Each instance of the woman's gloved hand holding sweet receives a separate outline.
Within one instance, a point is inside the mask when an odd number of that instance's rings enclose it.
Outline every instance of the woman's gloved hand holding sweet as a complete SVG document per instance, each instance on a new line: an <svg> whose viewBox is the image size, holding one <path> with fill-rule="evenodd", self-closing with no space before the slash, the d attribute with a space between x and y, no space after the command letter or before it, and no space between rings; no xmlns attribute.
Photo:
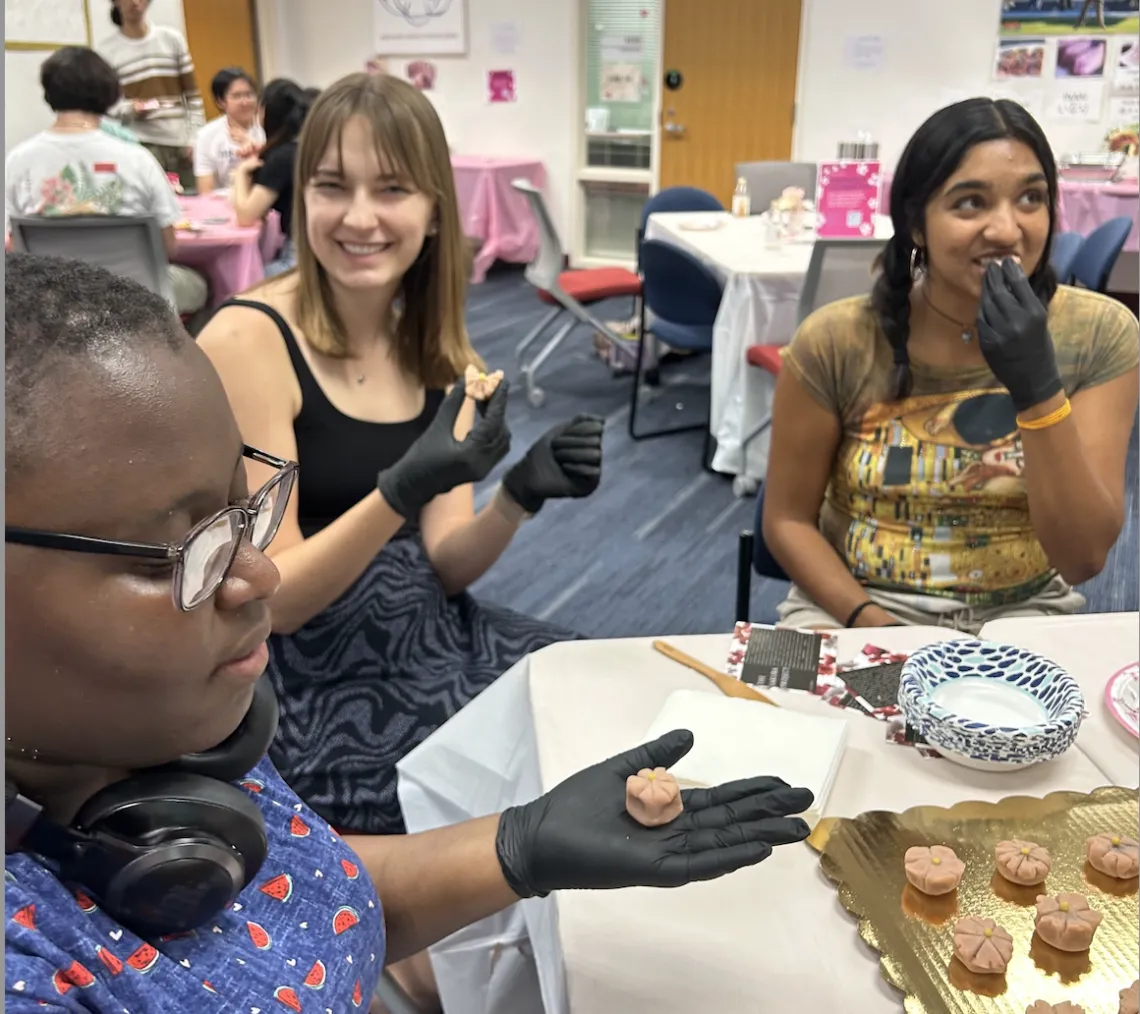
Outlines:
<svg viewBox="0 0 1140 1014"><path fill-rule="evenodd" d="M519 897L543 896L557 889L612 889L634 886L677 887L693 881L711 880L769 857L774 846L801 841L810 834L806 822L791 815L807 810L814 798L808 789L790 787L779 778L759 777L728 783L713 788L682 791L684 810L673 822L655 827L644 827L626 812L626 779L644 768L670 767L692 749L693 733L677 730L577 773L534 801L502 813L495 845L506 882Z"/></svg>
<svg viewBox="0 0 1140 1014"><path fill-rule="evenodd" d="M509 383L504 380L486 403L481 403L472 429L462 441L456 439L453 432L458 414L464 404L465 390L462 382L456 384L444 399L431 423L398 462L378 475L377 488L393 512L407 519L415 518L428 502L454 488L483 479L509 451L511 439L505 416Z"/></svg>

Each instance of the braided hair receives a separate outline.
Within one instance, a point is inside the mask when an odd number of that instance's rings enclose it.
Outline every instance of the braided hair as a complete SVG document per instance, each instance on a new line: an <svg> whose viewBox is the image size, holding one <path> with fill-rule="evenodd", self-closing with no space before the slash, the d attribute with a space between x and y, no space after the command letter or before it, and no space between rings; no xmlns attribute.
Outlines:
<svg viewBox="0 0 1140 1014"><path fill-rule="evenodd" d="M1057 170L1050 146L1037 122L1025 108L1015 101L972 98L948 106L931 115L914 133L900 157L892 184L889 209L894 232L878 261L879 272L871 293L871 306L893 351L892 398L899 401L910 393L912 381L907 345L909 337L910 298L916 276L925 263L925 249L914 241L925 234L925 208L975 145L1008 137L1029 146L1041 165L1047 181L1050 230L1042 256L1029 280L1035 293L1047 307L1058 285L1049 261L1057 198Z"/></svg>

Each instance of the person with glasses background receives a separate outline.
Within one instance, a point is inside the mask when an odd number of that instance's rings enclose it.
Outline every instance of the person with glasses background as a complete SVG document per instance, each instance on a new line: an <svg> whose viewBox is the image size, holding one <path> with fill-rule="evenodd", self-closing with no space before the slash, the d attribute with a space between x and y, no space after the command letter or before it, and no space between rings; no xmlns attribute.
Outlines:
<svg viewBox="0 0 1140 1014"><path fill-rule="evenodd" d="M5 1010L12 1014L59 1012L309 1010L317 989L319 1010L366 1010L383 967L521 899L560 890L679 885L718 877L766 859L775 845L803 840L812 793L764 776L686 794L684 815L664 827L642 827L625 813L625 778L640 768L672 765L692 747L692 734L679 730L577 773L531 803L441 830L404 836L340 836L288 789L264 753L276 727L276 700L262 673L279 575L266 553L293 488L297 466L244 445L218 375L160 296L84 263L14 253L6 262L6 845ZM477 447L504 424L488 412L465 440L435 440L437 466L469 459L489 468ZM268 470L268 480L250 496L244 464L251 459Z"/></svg>
<svg viewBox="0 0 1140 1014"><path fill-rule="evenodd" d="M213 78L210 86L214 101L222 116L210 121L199 130L195 141L194 168L198 194L208 194L216 189L231 187L234 171L241 162L258 154L266 141L265 131L258 119L258 88L252 77L240 67L220 69Z"/></svg>

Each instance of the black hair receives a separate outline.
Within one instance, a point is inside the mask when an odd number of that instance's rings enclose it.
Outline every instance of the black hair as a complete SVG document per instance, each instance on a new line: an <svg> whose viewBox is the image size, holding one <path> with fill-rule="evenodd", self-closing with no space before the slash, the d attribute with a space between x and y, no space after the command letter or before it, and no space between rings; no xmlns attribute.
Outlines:
<svg viewBox="0 0 1140 1014"><path fill-rule="evenodd" d="M122 19L121 14L118 8L114 3L114 0L112 0L112 6L110 14L112 23L118 27L122 27Z"/></svg>
<svg viewBox="0 0 1140 1014"><path fill-rule="evenodd" d="M244 81L249 84L256 97L258 91L256 83L250 74L239 67L228 67L220 70L215 74L211 82L211 92L215 102L219 106L225 99L228 91L232 84L238 81Z"/></svg>
<svg viewBox="0 0 1140 1014"><path fill-rule="evenodd" d="M264 125L266 143L261 155L262 161L273 150L297 139L311 105L319 89L304 89L294 80L283 78L272 79L266 86L262 96L261 105L264 111Z"/></svg>
<svg viewBox="0 0 1140 1014"><path fill-rule="evenodd" d="M104 116L118 101L121 94L121 85L116 71L101 56L91 49L79 46L64 46L53 53L41 64L40 79L46 103L55 112L85 112Z"/></svg>
<svg viewBox="0 0 1140 1014"><path fill-rule="evenodd" d="M64 365L134 354L149 348L180 350L192 343L171 306L161 297L137 283L90 264L69 259L14 252L5 257L5 370L6 464L10 471L37 464L38 441L43 441L56 395L49 380Z"/></svg>
<svg viewBox="0 0 1140 1014"><path fill-rule="evenodd" d="M1035 294L1047 306L1057 288L1057 279L1049 263L1057 200L1057 171L1051 148L1039 124L1021 104L1007 99L973 98L947 106L930 116L912 136L900 157L890 189L890 212L894 233L879 259L880 273L871 292L871 305L893 350L895 367L892 379L893 397L896 401L909 395L912 380L907 350L913 271L924 263L924 249L914 243L914 234L925 235L925 207L962 162L969 150L978 144L1008 138L1029 146L1041 165L1047 181L1050 227L1042 257L1029 279Z"/></svg>

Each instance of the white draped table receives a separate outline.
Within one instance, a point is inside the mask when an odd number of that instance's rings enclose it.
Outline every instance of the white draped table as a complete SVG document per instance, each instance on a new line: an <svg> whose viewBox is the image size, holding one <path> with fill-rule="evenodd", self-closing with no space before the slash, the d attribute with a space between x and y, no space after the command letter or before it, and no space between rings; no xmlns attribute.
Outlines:
<svg viewBox="0 0 1140 1014"><path fill-rule="evenodd" d="M526 902L457 934L432 950L433 963L448 1014L694 1014L785 1014L792 1011L842 1011L846 1014L899 1014L901 999L879 976L878 964L819 870L818 857L806 844L782 847L758 866L715 881L674 890L633 889L613 892L572 892ZM679 688L718 693L708 680L652 650L650 639L558 643L523 660L400 763L400 798L410 831L426 830L530 800L582 768L639 743L668 695ZM1140 780L1140 750L1104 709L1103 691L1109 677L1140 654L1140 614L999 621L982 633L1052 656L1081 682L1089 715L1074 748L1055 761L1010 773L979 772L884 741L885 726L857 713L838 711L807 695L775 691L784 707L843 716L849 723L848 746L824 814L849 818L873 808L900 811L917 804L948 805L964 800L997 800L1012 794L1040 796L1058 790L1090 791L1108 783L1135 788ZM867 642L902 652L960 635L946 629L905 627L840 632L840 657L853 655ZM711 666L724 667L730 635L670 637L670 643Z"/></svg>
<svg viewBox="0 0 1140 1014"><path fill-rule="evenodd" d="M774 384L767 372L748 366L745 356L748 347L755 344L780 345L789 343L797 326L798 302L814 245L814 233L805 232L803 240L770 247L766 241L766 217L760 214L737 219L728 213L674 212L650 215L645 236L681 247L708 265L726 284L713 332L710 429L718 444L713 466L717 471L759 480L766 474L769 435L765 430L748 445L746 463L743 442L770 413ZM876 237L886 239L894 233L888 217L876 216ZM717 228L701 228L711 222L719 223Z"/></svg>

